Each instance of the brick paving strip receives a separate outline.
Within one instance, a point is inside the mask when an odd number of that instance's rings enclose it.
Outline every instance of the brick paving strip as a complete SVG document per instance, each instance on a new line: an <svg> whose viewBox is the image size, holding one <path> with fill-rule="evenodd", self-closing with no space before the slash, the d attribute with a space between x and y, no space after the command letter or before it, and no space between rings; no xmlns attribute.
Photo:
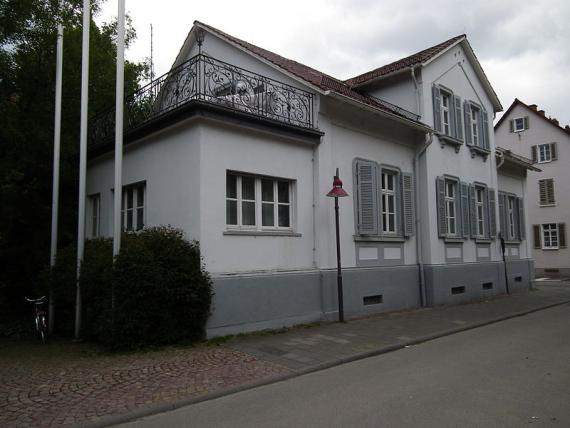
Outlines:
<svg viewBox="0 0 570 428"><path fill-rule="evenodd" d="M0 364L0 427L23 426L37 427L66 425L89 426L106 426L120 423L256 386L281 380L409 346L424 341L570 302L570 281L541 286L537 290L466 304L383 314L342 324L331 323L309 328L295 328L283 334L242 336L231 339L222 346L203 346L118 356L102 356L36 365L25 360Z"/></svg>

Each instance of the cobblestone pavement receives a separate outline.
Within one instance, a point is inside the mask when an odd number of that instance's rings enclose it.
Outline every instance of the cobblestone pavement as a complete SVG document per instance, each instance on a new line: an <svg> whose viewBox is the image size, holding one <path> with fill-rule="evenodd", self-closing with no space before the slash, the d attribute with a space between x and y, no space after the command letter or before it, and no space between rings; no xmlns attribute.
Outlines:
<svg viewBox="0 0 570 428"><path fill-rule="evenodd" d="M45 427L73 425L94 421L103 416L118 415L167 402L190 398L277 376L287 374L289 370L279 365L263 361L239 351L221 347L205 347L175 349L137 354L64 359L47 361L40 359L5 359L0 361L0 426L5 428L12 427Z"/></svg>

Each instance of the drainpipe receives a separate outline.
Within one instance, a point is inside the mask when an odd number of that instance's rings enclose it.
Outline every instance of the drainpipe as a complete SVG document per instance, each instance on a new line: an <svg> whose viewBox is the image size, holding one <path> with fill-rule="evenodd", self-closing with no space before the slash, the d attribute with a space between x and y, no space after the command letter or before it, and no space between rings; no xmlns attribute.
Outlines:
<svg viewBox="0 0 570 428"><path fill-rule="evenodd" d="M419 282L420 290L421 306L425 307L427 303L426 301L425 278L421 241L422 231L422 223L420 213L420 198L417 186L414 193L415 197L415 211L416 233L416 256L419 269ZM415 154L413 162L414 177L416 182L418 181L418 166L420 157L424 154L433 141L433 133L426 134L426 142L419 151Z"/></svg>
<svg viewBox="0 0 570 428"><path fill-rule="evenodd" d="M421 116L420 108L421 106L420 101L420 96L418 87L418 83L415 74L415 67L411 67L411 75L415 90L417 114Z"/></svg>

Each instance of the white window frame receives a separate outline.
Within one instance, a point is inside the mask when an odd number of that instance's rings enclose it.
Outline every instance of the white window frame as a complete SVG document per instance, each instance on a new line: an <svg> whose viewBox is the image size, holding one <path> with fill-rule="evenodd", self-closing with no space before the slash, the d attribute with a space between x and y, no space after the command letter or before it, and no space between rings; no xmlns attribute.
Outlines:
<svg viewBox="0 0 570 428"><path fill-rule="evenodd" d="M487 189L484 187L475 185L475 208L476 224L477 232L476 234L477 238L485 238L485 213L486 209L485 198L485 193Z"/></svg>
<svg viewBox="0 0 570 428"><path fill-rule="evenodd" d="M559 238L559 230L558 223L550 223L546 224L541 224L541 231L542 249L553 250L558 250L560 241ZM553 241L555 241L555 245L553 245Z"/></svg>
<svg viewBox="0 0 570 428"><path fill-rule="evenodd" d="M389 235L396 235L398 227L397 217L400 213L398 211L397 182L399 176L398 172L387 169L381 169L381 181L380 185L381 203L381 214L382 234ZM389 203L392 199L392 210L390 210ZM390 219L392 219L392 227L390 227ZM391 180L391 189L389 183Z"/></svg>
<svg viewBox="0 0 570 428"><path fill-rule="evenodd" d="M508 240L516 240L515 209L515 197L507 195L506 197L507 223L507 228Z"/></svg>
<svg viewBox="0 0 570 428"><path fill-rule="evenodd" d="M453 101L453 95L442 89L440 89L440 97L441 103L440 101L441 119L442 133L446 135L451 136L452 135L451 128L452 124L451 123L451 114L450 109L454 108L454 106L450 106ZM445 104L445 99L447 102L447 107ZM447 122L445 121L447 117Z"/></svg>
<svg viewBox="0 0 570 428"><path fill-rule="evenodd" d="M90 219L91 223L90 226L90 230L91 238L96 238L100 237L100 223L101 201L101 197L100 193L89 195L90 206L91 212Z"/></svg>
<svg viewBox="0 0 570 428"><path fill-rule="evenodd" d="M448 179L445 179L445 195L444 199L445 205L445 211L447 230L447 235L451 237L455 237L460 235L460 231L458 231L457 224L457 211L458 200L457 195L458 195L459 185L457 181ZM452 189L452 194L451 196L447 190ZM451 225L453 225L453 232L451 232Z"/></svg>
<svg viewBox="0 0 570 428"><path fill-rule="evenodd" d="M537 147L537 152L538 163L547 163L552 161L552 145L551 143L547 143L545 144L539 144Z"/></svg>
<svg viewBox="0 0 570 428"><path fill-rule="evenodd" d="M525 123L524 117L519 117L521 118L514 118L513 121L513 132L520 132L525 131ZM517 124L519 120L521 124L521 128L518 127Z"/></svg>
<svg viewBox="0 0 570 428"><path fill-rule="evenodd" d="M283 178L257 175L237 172L228 170L226 173L226 181L228 180L228 176L232 175L236 177L236 197L229 197L226 190L225 201L226 199L226 228L229 230L235 230L267 232L274 231L294 231L294 180ZM243 202L253 202L255 212L254 225L243 225L243 212L242 207ZM242 196L242 180L245 176L254 180L254 200L244 200ZM235 201L237 210L236 221L237 224L228 224L227 212L228 208L227 201ZM273 185L273 200L263 200L262 189L262 181L272 181ZM263 225L263 206L273 205L273 225ZM280 218L279 214L280 208L287 207L289 222L289 226L280 226L279 223ZM283 201L279 200L279 183L287 183L288 201Z"/></svg>
<svg viewBox="0 0 570 428"><path fill-rule="evenodd" d="M140 182L124 186L122 190L121 215L121 227L123 231L137 231L143 229L146 224L146 182ZM128 196L130 191L132 191L133 199L132 207L128 208ZM142 224L139 224L138 210L142 210ZM128 227L128 217L130 212L132 216L132 222L131 227ZM139 190L142 190L142 205L140 205L139 194Z"/></svg>

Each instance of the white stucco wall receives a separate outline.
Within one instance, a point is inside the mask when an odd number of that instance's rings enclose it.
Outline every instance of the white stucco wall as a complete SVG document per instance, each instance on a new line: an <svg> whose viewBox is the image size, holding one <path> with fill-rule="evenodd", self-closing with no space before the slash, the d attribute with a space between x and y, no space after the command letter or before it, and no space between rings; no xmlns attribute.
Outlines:
<svg viewBox="0 0 570 428"><path fill-rule="evenodd" d="M498 146L508 149L514 153L530 158L532 157L531 148L534 145L557 142L557 160L545 163L538 163L534 165L543 171L541 172L529 171L527 178L528 207L527 216L528 225L551 223L566 223L566 239L570 238L568 230L570 223L570 173L568 167L570 160L570 136L555 126L525 107L517 104L496 130L495 137ZM570 248L555 250L549 250L533 249L533 255L536 268L570 268ZM539 194L538 179L554 178L555 206L542 207L539 204ZM529 128L522 132L510 133L509 120L525 116L529 117Z"/></svg>
<svg viewBox="0 0 570 428"><path fill-rule="evenodd" d="M381 87L372 88L368 89L363 87L362 90L371 95L394 104L416 114L421 115L421 88L419 82L422 78L417 75L418 86L417 91L411 76L411 72L406 72L399 76L399 80L392 81L388 84L383 83Z"/></svg>

